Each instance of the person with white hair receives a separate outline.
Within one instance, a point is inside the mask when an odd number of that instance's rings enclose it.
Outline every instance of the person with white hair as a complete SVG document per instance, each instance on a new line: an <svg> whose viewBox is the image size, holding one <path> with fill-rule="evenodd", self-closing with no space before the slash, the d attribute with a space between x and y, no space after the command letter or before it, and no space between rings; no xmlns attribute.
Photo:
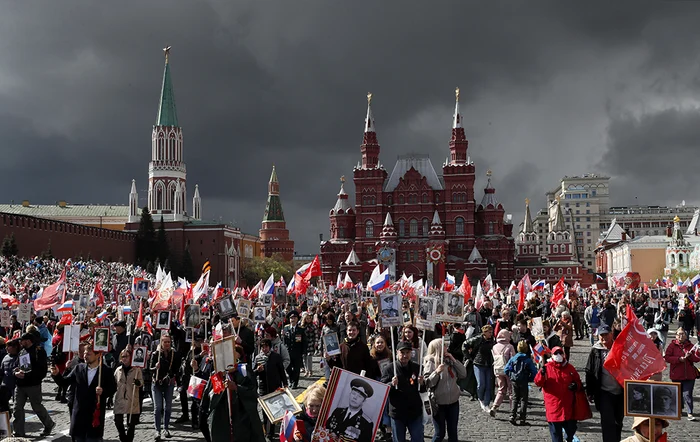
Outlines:
<svg viewBox="0 0 700 442"><path fill-rule="evenodd" d="M663 356L664 352L664 343L660 335L662 334L658 330L654 328L650 328L647 332L647 334L654 343ZM662 372L659 372L652 375L648 380L658 381L662 381Z"/></svg>

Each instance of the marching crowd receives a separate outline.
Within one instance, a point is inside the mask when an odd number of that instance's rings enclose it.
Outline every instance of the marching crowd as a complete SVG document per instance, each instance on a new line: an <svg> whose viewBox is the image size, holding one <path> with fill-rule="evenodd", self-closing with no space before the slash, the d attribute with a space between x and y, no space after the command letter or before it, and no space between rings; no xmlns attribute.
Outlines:
<svg viewBox="0 0 700 442"><path fill-rule="evenodd" d="M679 294L654 304L646 293L573 290L556 305L551 305L547 293L535 292L520 313L500 291L476 306L472 298L466 303L463 323L437 324L433 330L419 330L413 325L383 329L367 300L348 301L325 296L271 307L263 323L234 313L223 321L215 305L194 327L186 329L175 314L166 330L154 328L148 300L139 300L143 322L119 313L135 277L153 278L138 267L119 263L71 262L67 280L69 293L88 293L99 280L112 291L101 318L97 309L88 309L77 319L58 315L52 310L32 313L30 324L21 324L13 314L10 327L1 327L0 410L12 413L15 436L25 436L24 409L27 400L45 428L43 435L50 435L56 427L41 401L42 382L49 373L56 385L56 399L67 406L71 415L70 434L74 441L99 441L104 436L106 409L112 409L120 442L132 442L146 399L153 402L153 426L156 441L171 438L172 424L188 424L209 442L279 440L279 423L272 424L258 406L258 398L284 388L299 389L300 378L329 377L334 366L392 386L376 439L423 441L425 422L433 422L433 441L457 441L460 396L465 396L492 417L505 410L512 425L527 427L530 383L541 389L552 441L573 441L578 422L591 417L590 403L600 412L603 442L620 442L623 425L623 386L602 366L615 340L625 326L627 306L631 306L668 363L670 380L680 382L687 418L694 421L692 396L700 354L690 338L700 329L700 312L687 296ZM54 283L67 264L57 260L0 258L1 291L21 302L30 302L42 286ZM306 390L297 430L289 440L309 441L327 389L318 382ZM370 441L374 431L368 432L360 405L358 412L334 418L330 428L347 440ZM211 347L216 339L233 335L237 363L223 373L215 372ZM81 326L79 352L63 352L63 329L72 322ZM581 374L569 361L573 345L591 345L587 364ZM97 351L91 330L100 325L112 328L109 351ZM632 441L650 441L649 418L634 418ZM339 339L339 352L329 355L322 338L334 332ZM359 403L373 392L360 382L351 387ZM532 335L533 318L542 318L542 334ZM204 392L193 393L191 379L204 380ZM173 420L173 396L180 398L179 418ZM149 350L142 365L134 352L145 346ZM404 298L404 307L414 315L414 300ZM657 436L669 422L655 419ZM314 366L314 357L321 359L320 366Z"/></svg>

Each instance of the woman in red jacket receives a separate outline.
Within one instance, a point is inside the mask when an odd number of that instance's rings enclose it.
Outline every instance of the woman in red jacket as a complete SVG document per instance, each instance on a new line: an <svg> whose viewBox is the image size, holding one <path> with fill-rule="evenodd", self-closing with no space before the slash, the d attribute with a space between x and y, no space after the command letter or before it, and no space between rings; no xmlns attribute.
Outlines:
<svg viewBox="0 0 700 442"><path fill-rule="evenodd" d="M674 382L680 382L683 398L688 414L688 420L692 421L696 419L693 415L693 392L697 371L693 363L700 362L700 358L696 347L689 341L687 333L683 328L679 328L676 333L676 338L668 346L664 358L670 365L670 379Z"/></svg>
<svg viewBox="0 0 700 442"><path fill-rule="evenodd" d="M562 430L566 431L567 442L572 442L578 425L574 415L575 394L577 390L582 391L583 387L579 374L573 366L568 363L564 355L564 350L560 347L555 347L552 351L552 356L537 374L534 381L536 385L542 388L544 399L547 420L549 424L550 434L553 442L563 442Z"/></svg>

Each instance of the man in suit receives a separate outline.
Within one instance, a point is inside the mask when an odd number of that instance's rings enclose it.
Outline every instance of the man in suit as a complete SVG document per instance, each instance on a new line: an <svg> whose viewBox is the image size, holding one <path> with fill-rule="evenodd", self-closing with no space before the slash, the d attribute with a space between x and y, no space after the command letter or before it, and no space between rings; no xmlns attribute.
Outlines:
<svg viewBox="0 0 700 442"><path fill-rule="evenodd" d="M365 400L373 395L373 389L369 383L360 378L356 378L351 381L351 387L348 405L346 408L336 408L326 422L325 427L330 431L336 434L346 441L367 442L371 441L374 426L372 422L362 409Z"/></svg>
<svg viewBox="0 0 700 442"><path fill-rule="evenodd" d="M304 329L298 326L299 314L293 309L288 316L290 323L285 326L283 334L284 342L289 352L290 358L290 363L287 368L287 372L289 376L290 386L293 389L298 388L298 384L300 373L303 363L303 356L306 351L306 334Z"/></svg>
<svg viewBox="0 0 700 442"><path fill-rule="evenodd" d="M74 440L101 440L104 434L105 412L104 399L116 393L116 384L113 371L107 366L103 364L100 354L94 352L92 345L86 345L84 352L84 363L80 363L62 377L55 365L51 369L52 376L58 385L72 385L74 393L73 404L71 411L70 434ZM100 399L100 426L93 427L93 414Z"/></svg>

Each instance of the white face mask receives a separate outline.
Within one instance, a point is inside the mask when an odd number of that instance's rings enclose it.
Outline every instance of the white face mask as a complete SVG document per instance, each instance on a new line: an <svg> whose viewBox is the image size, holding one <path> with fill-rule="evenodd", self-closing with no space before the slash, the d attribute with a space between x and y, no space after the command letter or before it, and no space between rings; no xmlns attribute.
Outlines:
<svg viewBox="0 0 700 442"><path fill-rule="evenodd" d="M565 360L564 359L563 355L559 354L556 354L552 356L552 360L553 360L558 363L561 363Z"/></svg>

